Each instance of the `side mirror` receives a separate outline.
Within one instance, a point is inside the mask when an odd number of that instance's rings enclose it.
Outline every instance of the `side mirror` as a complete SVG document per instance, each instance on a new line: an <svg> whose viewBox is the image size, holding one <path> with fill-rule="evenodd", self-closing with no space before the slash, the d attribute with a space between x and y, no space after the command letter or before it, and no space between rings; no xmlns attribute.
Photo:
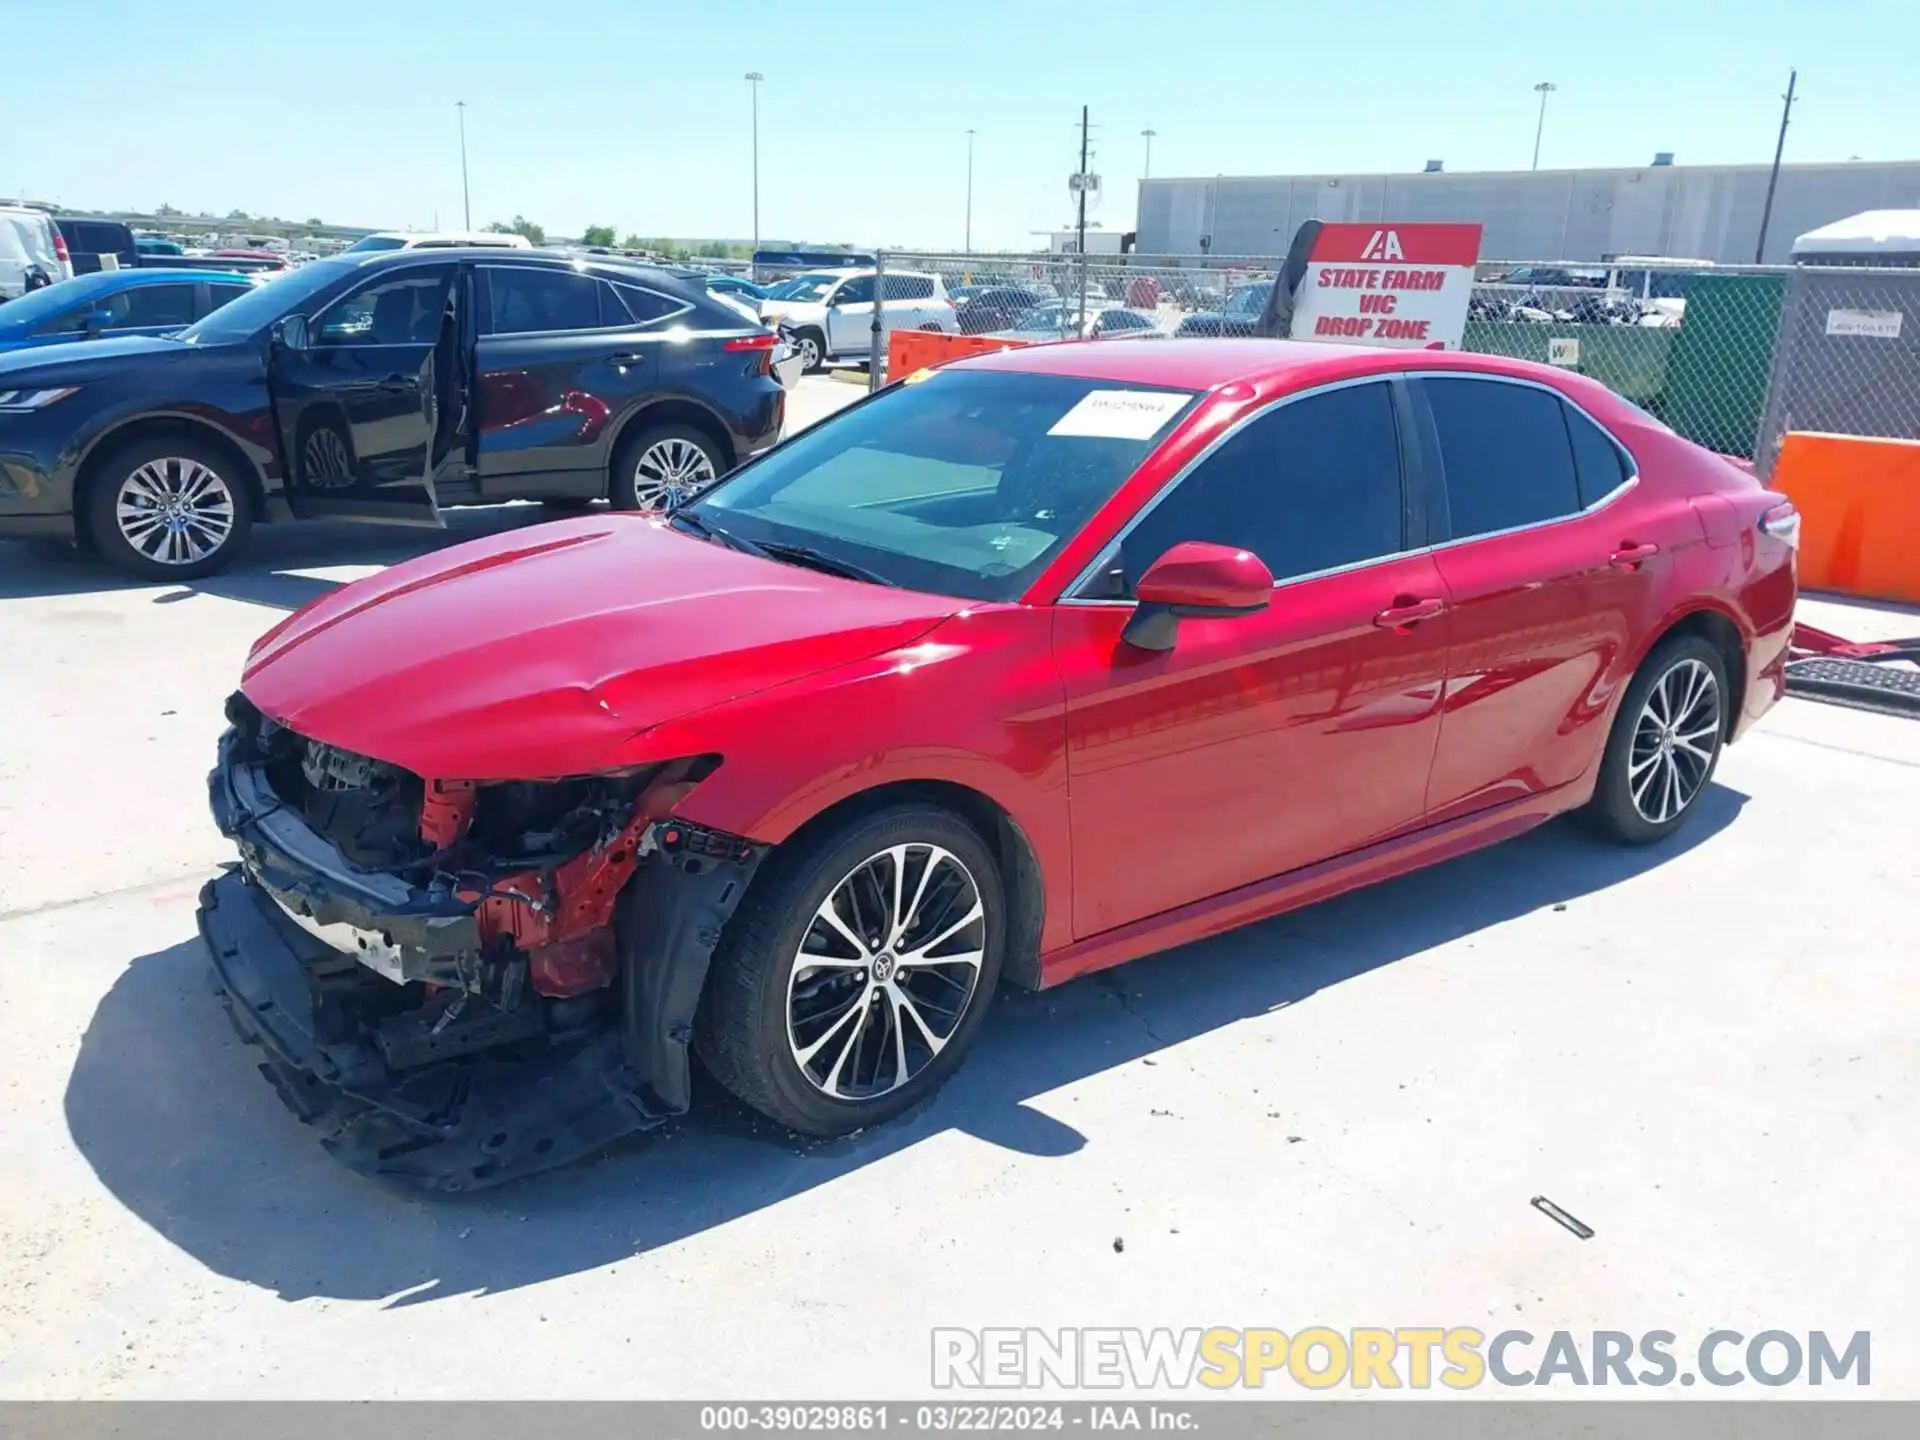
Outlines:
<svg viewBox="0 0 1920 1440"><path fill-rule="evenodd" d="M81 328L84 335L92 337L111 327L114 322L113 312L105 308L97 308L87 312L82 319Z"/></svg>
<svg viewBox="0 0 1920 1440"><path fill-rule="evenodd" d="M275 346L292 352L302 352L310 349L310 339L306 316L298 314L286 316L275 322L270 333Z"/></svg>
<svg viewBox="0 0 1920 1440"><path fill-rule="evenodd" d="M1252 552L1211 542L1189 541L1174 545L1149 567L1136 587L1137 606L1121 637L1137 648L1164 652L1174 647L1179 618L1228 617L1256 613L1270 605L1274 580L1269 568Z"/></svg>

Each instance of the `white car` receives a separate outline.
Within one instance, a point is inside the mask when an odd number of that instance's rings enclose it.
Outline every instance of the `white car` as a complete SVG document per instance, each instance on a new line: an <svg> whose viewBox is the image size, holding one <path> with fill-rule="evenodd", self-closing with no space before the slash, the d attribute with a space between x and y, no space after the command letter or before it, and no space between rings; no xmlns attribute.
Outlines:
<svg viewBox="0 0 1920 1440"><path fill-rule="evenodd" d="M73 270L65 243L51 215L42 210L26 207L0 206L0 299L17 298L24 291L28 274L36 269L44 275L48 284L73 278Z"/></svg>
<svg viewBox="0 0 1920 1440"><path fill-rule="evenodd" d="M870 353L876 269L809 270L777 285L761 304L761 318L769 324L784 326L793 333L808 372L834 360L866 361ZM883 333L903 329L958 333L957 312L938 274L888 270L882 276L881 322Z"/></svg>
<svg viewBox="0 0 1920 1440"><path fill-rule="evenodd" d="M526 237L518 234L486 231L437 231L433 232L375 232L361 238L342 253L350 253L427 248L464 248L468 247L526 249L534 248Z"/></svg>
<svg viewBox="0 0 1920 1440"><path fill-rule="evenodd" d="M1084 314L1080 313L1076 303L1071 301L1052 301L1029 309L1008 328L990 333L989 337L1037 343L1063 339L1168 338L1152 316L1118 305L1090 304Z"/></svg>

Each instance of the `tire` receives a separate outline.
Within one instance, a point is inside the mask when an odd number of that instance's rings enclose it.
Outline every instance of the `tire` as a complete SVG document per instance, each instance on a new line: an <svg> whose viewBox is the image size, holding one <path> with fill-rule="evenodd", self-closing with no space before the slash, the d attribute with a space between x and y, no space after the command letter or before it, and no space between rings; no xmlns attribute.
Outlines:
<svg viewBox="0 0 1920 1440"><path fill-rule="evenodd" d="M616 452L609 475L609 498L614 508L622 510L662 510L692 498L725 474L729 466L723 451L708 434L687 424L666 424L647 428L622 440Z"/></svg>
<svg viewBox="0 0 1920 1440"><path fill-rule="evenodd" d="M990 851L971 826L936 805L909 804L854 818L771 858L728 926L715 959L696 1027L695 1049L709 1071L743 1102L794 1131L813 1136L840 1136L893 1118L933 1094L957 1068L991 1004L1001 965L1005 930L1004 888ZM887 921L895 852L906 855L902 892L910 923L877 952L818 916L831 899L836 915L878 932ZM970 911L969 894L981 910L978 918L941 937ZM923 965L901 965L917 948L934 952Z"/></svg>
<svg viewBox="0 0 1920 1440"><path fill-rule="evenodd" d="M1641 666L1627 688L1606 745L1593 798L1581 813L1590 829L1621 844L1644 845L1662 840L1685 823L1710 783L1727 736L1731 697L1724 659L1717 648L1699 635L1680 635L1662 641Z"/></svg>
<svg viewBox="0 0 1920 1440"><path fill-rule="evenodd" d="M249 484L235 460L220 449L196 439L160 436L127 443L101 458L94 470L84 510L88 537L99 554L119 568L147 579L190 580L222 570L244 550L251 530L253 499ZM181 506L170 521L157 518L157 512L169 503Z"/></svg>
<svg viewBox="0 0 1920 1440"><path fill-rule="evenodd" d="M794 336L795 343L803 355L803 374L818 373L824 366L826 355L825 337L819 330L810 327L797 330Z"/></svg>

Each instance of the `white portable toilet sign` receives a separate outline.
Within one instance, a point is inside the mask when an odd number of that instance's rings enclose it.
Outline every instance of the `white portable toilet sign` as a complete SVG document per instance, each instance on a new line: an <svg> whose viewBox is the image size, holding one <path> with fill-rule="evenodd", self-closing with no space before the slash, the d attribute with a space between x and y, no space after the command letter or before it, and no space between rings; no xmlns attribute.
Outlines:
<svg viewBox="0 0 1920 1440"><path fill-rule="evenodd" d="M1314 238L1302 280L1296 290L1290 330L1293 338L1439 350L1458 349L1462 344L1483 227L1473 224L1380 224L1327 223Z"/></svg>

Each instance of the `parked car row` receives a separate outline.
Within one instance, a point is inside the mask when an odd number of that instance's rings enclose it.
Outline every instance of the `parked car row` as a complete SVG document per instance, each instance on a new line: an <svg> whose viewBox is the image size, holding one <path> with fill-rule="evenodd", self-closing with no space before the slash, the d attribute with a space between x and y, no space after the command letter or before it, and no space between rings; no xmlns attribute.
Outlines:
<svg viewBox="0 0 1920 1440"><path fill-rule="evenodd" d="M410 247L345 254L262 284L242 275L122 272L83 277L0 309L0 325L23 305L20 346L0 359L0 534L70 537L138 575L187 579L228 565L259 519L334 516L436 525L441 507L529 498L576 506L604 498L620 509L664 508L684 501L777 440L802 359L744 305L714 295L687 273L515 248Z"/></svg>

